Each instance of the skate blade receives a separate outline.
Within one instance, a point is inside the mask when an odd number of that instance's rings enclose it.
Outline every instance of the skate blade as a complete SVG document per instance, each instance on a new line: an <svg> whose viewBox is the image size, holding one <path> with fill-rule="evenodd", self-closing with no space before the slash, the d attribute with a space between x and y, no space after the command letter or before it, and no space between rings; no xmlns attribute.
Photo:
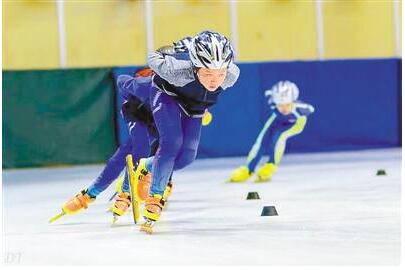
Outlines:
<svg viewBox="0 0 405 270"><path fill-rule="evenodd" d="M229 179L225 181L225 183L238 184L240 184L248 182L248 180L242 181L233 181L230 179Z"/></svg>
<svg viewBox="0 0 405 270"><path fill-rule="evenodd" d="M266 179L262 179L259 178L255 179L254 183L266 183L271 181L271 178Z"/></svg>
<svg viewBox="0 0 405 270"><path fill-rule="evenodd" d="M115 215L113 215L112 221L112 225L113 225L118 221L119 217Z"/></svg>
<svg viewBox="0 0 405 270"><path fill-rule="evenodd" d="M155 223L154 221L148 220L143 224L141 225L140 230L141 231L142 231L148 234L152 234L153 232L153 226Z"/></svg>
<svg viewBox="0 0 405 270"><path fill-rule="evenodd" d="M115 197L118 193L116 192L109 198L109 202L111 202Z"/></svg>
<svg viewBox="0 0 405 270"><path fill-rule="evenodd" d="M59 219L66 214L63 212L62 212L58 214L53 217L49 220L49 223L52 223Z"/></svg>

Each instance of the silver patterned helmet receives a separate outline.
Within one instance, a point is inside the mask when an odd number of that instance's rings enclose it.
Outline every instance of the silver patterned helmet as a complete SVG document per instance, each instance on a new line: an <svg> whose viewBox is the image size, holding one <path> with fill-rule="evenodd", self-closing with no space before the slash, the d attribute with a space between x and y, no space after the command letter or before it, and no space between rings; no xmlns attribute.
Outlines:
<svg viewBox="0 0 405 270"><path fill-rule="evenodd" d="M280 104L286 104L295 102L298 98L299 94L299 90L296 84L292 82L288 81L279 81L278 83L274 85L271 89L265 92L265 96L269 98L269 103L273 103L277 105Z"/></svg>
<svg viewBox="0 0 405 270"><path fill-rule="evenodd" d="M216 69L227 68L233 61L234 56L234 52L231 44L229 40L224 36L216 32L210 31L203 31L193 38L190 45L189 51L190 59L195 67L202 67L210 69Z"/></svg>

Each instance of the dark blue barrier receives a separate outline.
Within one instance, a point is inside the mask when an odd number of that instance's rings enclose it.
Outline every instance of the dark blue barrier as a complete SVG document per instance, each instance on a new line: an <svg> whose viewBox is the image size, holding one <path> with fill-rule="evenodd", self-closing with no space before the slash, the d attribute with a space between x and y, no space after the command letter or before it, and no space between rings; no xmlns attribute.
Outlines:
<svg viewBox="0 0 405 270"><path fill-rule="evenodd" d="M241 75L234 87L225 91L221 96L217 105L211 109L213 116L213 121L209 126L204 127L199 152L199 157L213 157L246 155L263 125L269 115L269 108L263 95L264 91L280 80L288 80L293 81L300 87L300 99L313 105L316 110L314 114L310 116L306 127L302 134L290 139L287 146L287 152L302 152L350 150L399 146L401 127L401 60L395 59L378 59L376 60L346 60L249 63L239 64ZM135 68L123 68L114 70L114 75L125 73L132 74ZM125 130L120 122L120 139L125 138Z"/></svg>

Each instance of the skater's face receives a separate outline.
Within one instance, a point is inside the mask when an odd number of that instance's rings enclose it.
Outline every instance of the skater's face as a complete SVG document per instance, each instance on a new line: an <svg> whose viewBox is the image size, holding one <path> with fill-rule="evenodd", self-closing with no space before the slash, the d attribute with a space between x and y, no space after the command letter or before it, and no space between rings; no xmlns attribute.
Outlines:
<svg viewBox="0 0 405 270"><path fill-rule="evenodd" d="M218 89L222 84L224 81L226 76L227 70L226 68L220 69L216 69L200 68L197 72L197 76L200 83L209 91L214 91Z"/></svg>
<svg viewBox="0 0 405 270"><path fill-rule="evenodd" d="M292 112L294 103L289 103L285 104L280 104L276 105L278 110L281 114L287 115Z"/></svg>

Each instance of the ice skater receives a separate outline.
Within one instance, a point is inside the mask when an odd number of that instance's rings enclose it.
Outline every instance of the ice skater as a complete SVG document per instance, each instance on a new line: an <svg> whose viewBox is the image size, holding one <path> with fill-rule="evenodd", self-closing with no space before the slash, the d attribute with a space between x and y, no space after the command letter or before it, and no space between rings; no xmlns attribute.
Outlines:
<svg viewBox="0 0 405 270"><path fill-rule="evenodd" d="M149 92L153 71L147 67L139 70L135 73L135 77L127 75L120 75L117 80L117 85L120 94L124 100L121 109L121 113L128 127L129 133L129 137L127 141L121 145L107 162L104 168L98 177L87 187L63 204L60 216L67 214L75 214L83 209L87 209L89 204L95 201L96 197L108 187L113 181L117 179L125 167L126 163L126 155L131 154L136 162L142 157L152 155L156 152L158 141L158 134L153 121L153 117L149 105ZM130 206L130 196L128 178L125 172L125 177L120 180L116 188L118 192L114 203L111 209L114 215L122 216ZM150 183L150 176L141 179L138 190L140 197L145 197L148 195ZM149 143L149 153L141 150L146 148L140 145L141 136L147 136ZM166 194L168 196L171 190L171 185L169 184ZM51 219L52 222L57 219Z"/></svg>
<svg viewBox="0 0 405 270"><path fill-rule="evenodd" d="M151 233L154 222L158 221L165 202L162 197L172 171L181 169L193 162L196 156L200 139L202 119L208 108L217 103L218 96L227 88L231 87L239 77L239 69L233 62L234 52L230 42L226 37L216 32L204 31L195 36L192 40L188 52L180 53L170 50L158 50L149 54L148 59L148 64L155 73L153 77L149 100L155 125L159 134L159 146L155 155L146 159L141 159L134 175L139 179L151 173L153 177L149 195L146 200L143 215L147 221L141 226L141 230Z"/></svg>
<svg viewBox="0 0 405 270"><path fill-rule="evenodd" d="M121 109L121 113L128 127L129 133L129 138L124 144L120 146L108 161L99 176L87 187L63 204L61 213L51 220L51 223L65 214L75 214L79 212L83 209L87 209L89 204L95 201L96 197L117 179L115 201L110 209L114 216L121 216L126 213L131 204L128 175L126 169L123 177L118 178L126 164L125 158L128 154L132 154L134 161L138 162L140 158L154 155L158 147L158 133L154 124L150 108L149 93L154 72L149 68L142 68L135 72L135 77L127 75L120 75L117 80L117 86L120 94L124 100ZM150 183L150 174L140 180L137 188L139 197L141 201L145 200L149 193ZM174 43L171 47L175 52L182 53L188 52L188 47L192 37L186 37ZM173 189L172 174L171 174L163 195L163 200L167 200ZM208 125L212 119L212 114L206 111L202 120L202 125ZM145 147L139 144L144 136L147 136L149 141L149 152L145 152Z"/></svg>
<svg viewBox="0 0 405 270"><path fill-rule="evenodd" d="M276 171L284 154L287 141L290 137L300 134L304 130L307 120L307 116L314 112L314 106L301 102L297 100L299 95L299 90L295 83L288 81L280 81L269 90L265 91L265 97L269 99L269 103L271 107L271 112L270 116L264 125L248 155L246 165L240 167L234 170L231 175L229 181L238 183L247 181L253 175L258 164L263 155L268 154L269 156L267 162L261 166L257 170L255 182L265 182L270 180L272 176Z"/></svg>

